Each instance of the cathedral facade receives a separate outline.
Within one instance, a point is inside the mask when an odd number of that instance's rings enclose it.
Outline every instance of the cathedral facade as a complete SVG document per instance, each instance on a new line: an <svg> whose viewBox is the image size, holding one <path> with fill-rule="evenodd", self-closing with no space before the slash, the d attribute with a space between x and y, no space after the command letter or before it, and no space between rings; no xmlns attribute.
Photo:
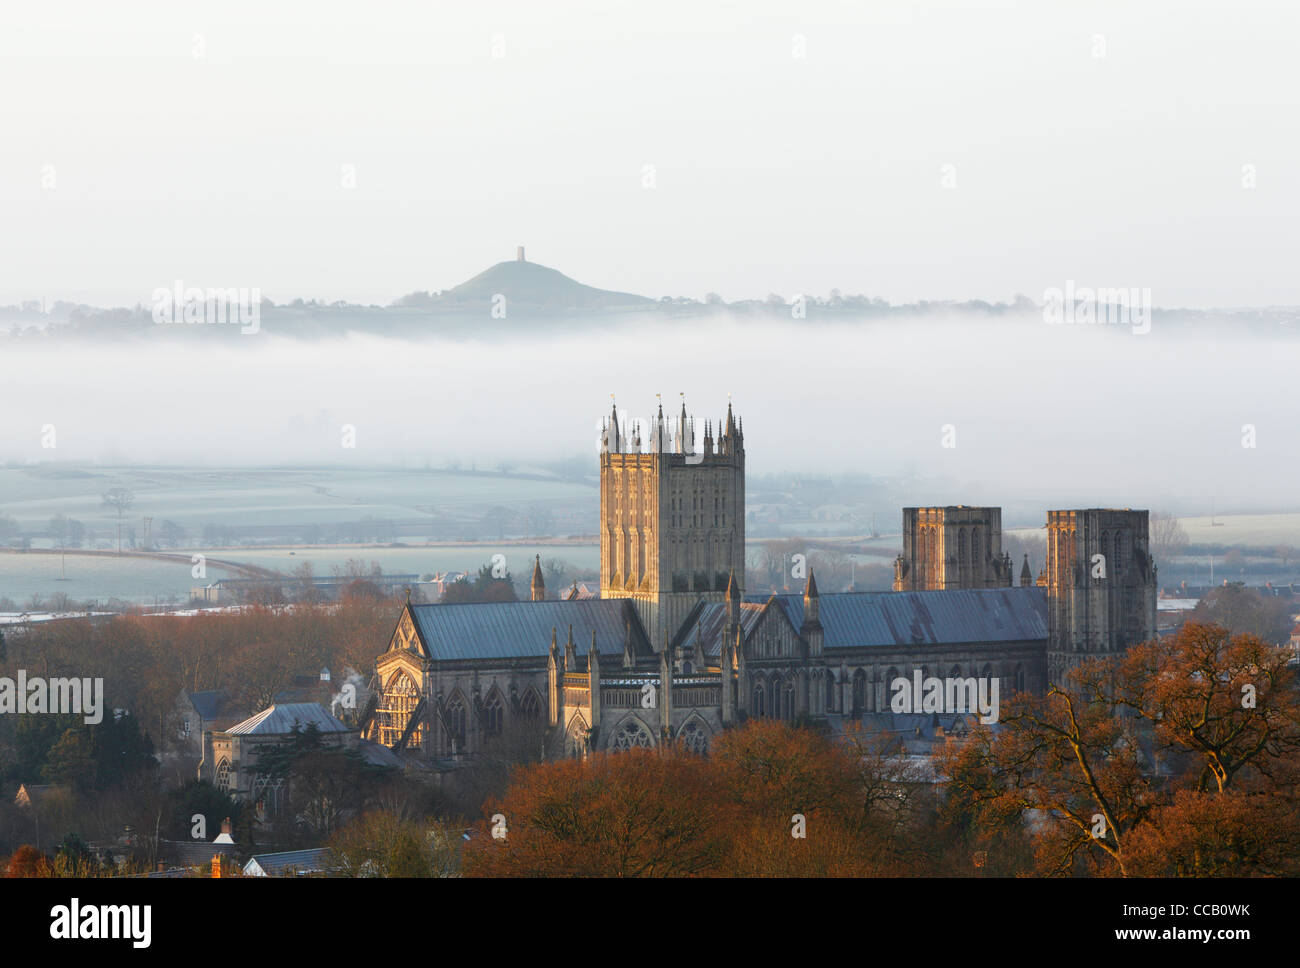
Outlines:
<svg viewBox="0 0 1300 968"><path fill-rule="evenodd" d="M363 735L395 750L441 759L481 751L498 738L529 731L550 736L555 750L570 754L679 742L704 753L720 730L751 716L822 722L834 728L866 714L890 713L890 683L911 676L995 680L1001 693L1042 692L1082 658L1118 652L1155 634L1156 571L1149 554L1147 511L1095 509L1048 512L1048 561L1036 580L1024 562L1018 586L1001 544L1001 509L963 506L903 509L904 550L896 562L894 592L821 594L811 570L802 594L745 594L744 427L729 406L724 419L699 430L685 409L672 419L660 412L644 427L611 414L603 424L600 460L600 597L548 600L540 566L535 560L529 602L405 606L376 669L375 701L363 718Z"/></svg>

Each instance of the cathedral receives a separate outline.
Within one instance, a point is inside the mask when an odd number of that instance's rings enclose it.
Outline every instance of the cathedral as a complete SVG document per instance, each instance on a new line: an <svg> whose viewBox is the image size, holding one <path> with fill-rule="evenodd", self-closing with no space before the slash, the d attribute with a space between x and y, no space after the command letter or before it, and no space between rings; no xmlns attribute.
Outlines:
<svg viewBox="0 0 1300 968"><path fill-rule="evenodd" d="M556 749L571 755L679 741L703 753L721 730L752 716L820 722L834 729L867 714L890 713L890 683L915 675L996 681L1001 693L1044 690L1084 658L1117 653L1156 634L1156 567L1149 554L1148 511L1091 509L1048 511L1046 565L1036 578L1024 561L1017 581L1002 544L1000 508L959 506L905 509L893 592L821 594L809 569L802 594L745 594L745 454L743 426L729 405L724 420L704 425L700 446L693 417L658 414L645 426L621 419L615 408L603 423L600 460L600 596L548 600L539 560L535 560L529 602L404 605L386 652L377 658L375 698L362 720L363 735L395 750L439 759L475 753L506 732L550 729Z"/></svg>

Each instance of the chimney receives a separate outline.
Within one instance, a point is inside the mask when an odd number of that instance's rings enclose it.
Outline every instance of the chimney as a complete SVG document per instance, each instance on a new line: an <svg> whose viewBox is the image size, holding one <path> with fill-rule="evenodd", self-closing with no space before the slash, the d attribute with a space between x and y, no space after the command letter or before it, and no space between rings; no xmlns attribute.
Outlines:
<svg viewBox="0 0 1300 968"><path fill-rule="evenodd" d="M228 836L232 834L232 824L230 818L228 817L223 819L221 826L221 833Z"/></svg>
<svg viewBox="0 0 1300 968"><path fill-rule="evenodd" d="M525 250L523 245L517 247L517 262L525 262Z"/></svg>

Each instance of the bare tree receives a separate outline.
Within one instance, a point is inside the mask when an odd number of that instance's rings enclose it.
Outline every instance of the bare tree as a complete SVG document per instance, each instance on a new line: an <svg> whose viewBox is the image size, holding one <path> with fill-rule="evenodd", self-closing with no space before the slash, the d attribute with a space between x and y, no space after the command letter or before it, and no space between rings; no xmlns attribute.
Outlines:
<svg viewBox="0 0 1300 968"><path fill-rule="evenodd" d="M103 505L115 509L118 517L118 554L121 554L121 536L122 520L126 511L134 505L135 495L131 491L123 487L112 487L101 496Z"/></svg>
<svg viewBox="0 0 1300 968"><path fill-rule="evenodd" d="M1188 535L1178 519L1168 512L1153 512L1150 516L1151 550L1158 564L1169 564L1174 557L1184 552L1189 543Z"/></svg>

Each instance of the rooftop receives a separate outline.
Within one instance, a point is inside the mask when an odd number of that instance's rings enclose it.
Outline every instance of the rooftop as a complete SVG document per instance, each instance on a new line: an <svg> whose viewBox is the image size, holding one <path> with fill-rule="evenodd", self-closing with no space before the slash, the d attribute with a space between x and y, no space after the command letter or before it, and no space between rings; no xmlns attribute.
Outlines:
<svg viewBox="0 0 1300 968"><path fill-rule="evenodd" d="M319 732L326 733L349 732L351 728L327 712L319 703L290 703L273 705L227 730L228 733L242 735L282 735L314 726Z"/></svg>

